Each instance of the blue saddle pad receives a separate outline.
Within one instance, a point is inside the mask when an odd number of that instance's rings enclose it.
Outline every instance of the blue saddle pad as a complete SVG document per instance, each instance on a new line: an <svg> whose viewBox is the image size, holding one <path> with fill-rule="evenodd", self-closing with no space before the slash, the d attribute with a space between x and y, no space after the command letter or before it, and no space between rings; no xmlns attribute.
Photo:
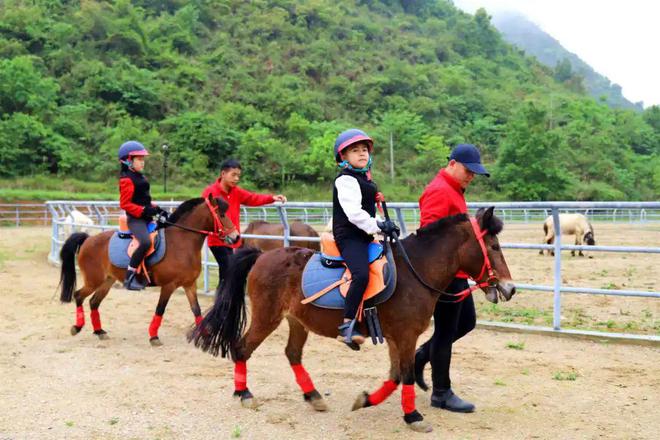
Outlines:
<svg viewBox="0 0 660 440"><path fill-rule="evenodd" d="M383 253L383 244L376 242L370 242L368 248L369 264L380 258ZM331 256L326 254L322 254L322 257L328 260L340 262L344 262L344 258L340 256Z"/></svg>
<svg viewBox="0 0 660 440"><path fill-rule="evenodd" d="M303 272L301 284L304 298L311 296L325 288L340 279L346 268L343 266L336 268L331 268L324 266L322 261L328 257L320 253L315 253L307 263ZM385 268L384 276L386 285L385 289L375 296L364 302L364 307L368 308L386 301L391 297L396 286L396 267L394 264L391 251L387 251L386 256L388 262ZM344 309L345 299L341 294L338 286L333 289L311 303L316 306L323 308L334 309ZM383 251L383 246L379 244L381 255Z"/></svg>
<svg viewBox="0 0 660 440"><path fill-rule="evenodd" d="M109 254L110 262L115 266L121 268L127 268L129 264L130 258L127 253L128 247L132 240L132 237L126 238L122 238L120 234L123 234L119 231L116 231L111 237L109 245ZM166 252L165 229L160 229L155 239L154 247L155 249L154 253L147 257L145 262L147 266L151 266L161 261Z"/></svg>

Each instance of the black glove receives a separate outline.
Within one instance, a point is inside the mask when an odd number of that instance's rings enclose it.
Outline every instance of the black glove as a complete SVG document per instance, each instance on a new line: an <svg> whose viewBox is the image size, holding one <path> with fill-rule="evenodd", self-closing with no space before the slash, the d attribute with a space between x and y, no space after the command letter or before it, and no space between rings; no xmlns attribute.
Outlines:
<svg viewBox="0 0 660 440"><path fill-rule="evenodd" d="M400 235L400 231L399 227L392 221L390 220L387 220L383 221L377 221L377 226L380 228L384 235L389 236L391 237L395 232L398 237Z"/></svg>
<svg viewBox="0 0 660 440"><path fill-rule="evenodd" d="M158 214L160 209L159 207L150 205L145 207L142 214L142 218L145 219L149 219Z"/></svg>
<svg viewBox="0 0 660 440"><path fill-rule="evenodd" d="M158 208L159 210L156 220L159 223L164 224L168 221L169 217L169 212L161 208Z"/></svg>

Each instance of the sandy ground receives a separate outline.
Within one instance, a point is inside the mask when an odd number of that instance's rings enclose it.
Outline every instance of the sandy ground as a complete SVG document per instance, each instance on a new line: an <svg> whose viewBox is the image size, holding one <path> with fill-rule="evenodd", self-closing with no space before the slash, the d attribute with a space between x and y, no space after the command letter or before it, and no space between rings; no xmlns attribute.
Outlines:
<svg viewBox="0 0 660 440"><path fill-rule="evenodd" d="M368 345L361 353L354 353L332 340L311 336L307 345L305 365L332 410L317 414L303 401L283 352L287 330L286 324L268 339L249 363L249 386L261 404L257 410L245 410L231 396L233 387L231 363L194 349L183 337L193 319L183 294L177 292L170 303L160 334L165 346L151 349L146 332L157 298L157 292L130 293L120 289L113 290L101 307L101 317L111 339L99 341L88 326L74 338L68 333L74 318L74 305L60 305L56 292L59 270L47 264L48 228L0 228L0 405L0 439L42 439L309 438L370 439L392 438L521 439L580 439L584 438L653 439L660 437L660 348L644 347L477 330L456 344L453 366L454 389L479 408L475 414L455 414L429 407L429 395L418 390L417 407L435 427L431 435L411 433L402 421L398 391L381 406L350 413L351 403L360 390L374 390L385 378L388 370L387 349ZM608 282L644 289L658 275L651 260L599 255L592 259L576 259L571 263L585 274L608 270ZM589 319L606 319L612 312L626 318L642 313L652 325L658 320L658 300L601 304L602 297L567 296L565 304L581 309ZM543 272L552 263L529 251L521 256L506 252L514 276L522 282L545 282ZM534 310L542 299L539 293L528 292L497 308ZM600 287L602 275L593 281L567 269L567 281ZM660 231L639 231L639 242L659 242ZM512 226L504 234L520 234L539 235ZM636 270L629 286L626 273L630 266ZM212 300L202 297L203 308Z"/></svg>

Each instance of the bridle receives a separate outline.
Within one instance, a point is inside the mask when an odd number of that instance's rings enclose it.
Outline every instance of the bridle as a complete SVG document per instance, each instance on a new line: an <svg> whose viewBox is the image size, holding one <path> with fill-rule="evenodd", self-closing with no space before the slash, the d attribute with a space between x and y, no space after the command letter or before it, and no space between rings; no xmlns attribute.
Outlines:
<svg viewBox="0 0 660 440"><path fill-rule="evenodd" d="M428 284L419 274L413 266L405 249L398 238L397 234L393 233L393 237L389 237L392 242L395 242L407 266L418 281L426 288L441 295L452 297L452 300L446 300L438 299L439 302L452 303L462 302L477 289L487 287L496 287L498 279L496 277L487 252L484 237L488 231L481 229L476 218L471 218L470 222L483 255L483 263L479 275L475 278L471 278L477 283L458 293L451 293L436 288ZM383 209L386 219L389 220L386 203L382 202ZM485 274L489 276L483 281L481 281Z"/></svg>
<svg viewBox="0 0 660 440"><path fill-rule="evenodd" d="M231 228L226 228L221 222L220 218L225 216L219 213L219 207L212 205L209 199L205 198L204 201L210 212L213 220L214 225L212 231L198 229L185 226L165 220L164 222L166 225L176 227L187 231L201 234L210 237L216 237L224 241L236 228L233 224Z"/></svg>

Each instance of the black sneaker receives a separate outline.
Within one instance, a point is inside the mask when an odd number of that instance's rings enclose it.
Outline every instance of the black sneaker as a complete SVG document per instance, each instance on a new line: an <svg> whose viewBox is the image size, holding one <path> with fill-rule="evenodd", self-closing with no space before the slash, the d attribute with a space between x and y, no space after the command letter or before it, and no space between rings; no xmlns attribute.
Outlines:
<svg viewBox="0 0 660 440"><path fill-rule="evenodd" d="M124 282L123 284L125 289L135 291L139 291L145 289L146 285L140 278L136 271L131 270L127 270Z"/></svg>
<svg viewBox="0 0 660 440"><path fill-rule="evenodd" d="M444 409L455 412L466 413L470 413L475 411L475 405L460 398L450 389L446 389L442 390L434 389L431 398L431 406Z"/></svg>

